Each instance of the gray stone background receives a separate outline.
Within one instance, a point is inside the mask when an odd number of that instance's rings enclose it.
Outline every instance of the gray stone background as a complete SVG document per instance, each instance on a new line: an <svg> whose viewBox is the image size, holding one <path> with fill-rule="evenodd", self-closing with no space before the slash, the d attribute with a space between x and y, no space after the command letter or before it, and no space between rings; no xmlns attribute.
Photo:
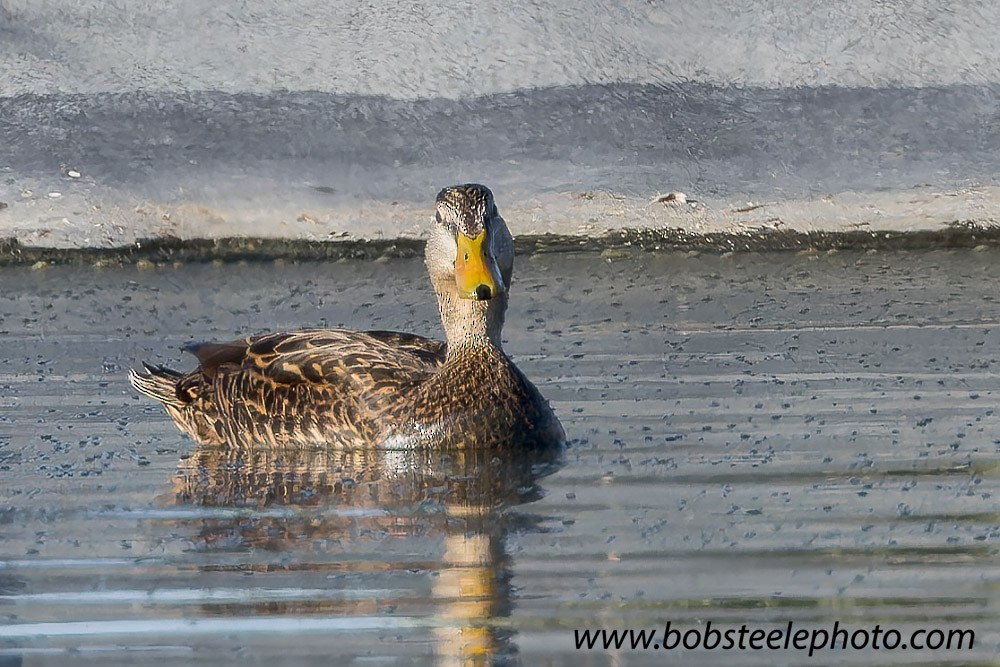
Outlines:
<svg viewBox="0 0 1000 667"><path fill-rule="evenodd" d="M248 235L303 239L420 237L439 187L471 179L491 185L515 233L598 234L607 229L677 227L694 233L776 227L801 230L932 230L957 220L989 225L1000 217L997 158L1000 141L1000 4L989 2L755 0L744 3L629 1L465 3L249 0L126 2L119 0L0 0L0 203L0 237L57 247L113 246L156 235L192 238ZM683 193L693 203L655 201L670 192Z"/></svg>

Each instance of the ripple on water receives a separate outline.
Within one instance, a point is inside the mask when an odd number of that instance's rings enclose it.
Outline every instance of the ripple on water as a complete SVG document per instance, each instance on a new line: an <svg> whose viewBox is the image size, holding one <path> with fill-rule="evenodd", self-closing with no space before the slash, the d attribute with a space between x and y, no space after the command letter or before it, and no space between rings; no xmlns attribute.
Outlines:
<svg viewBox="0 0 1000 667"><path fill-rule="evenodd" d="M608 263L591 256L540 256L519 266L506 335L508 349L553 402L573 442L563 457L551 460L481 454L351 453L318 450L239 452L197 447L177 434L160 410L130 393L123 372L141 359L185 366L179 346L194 336L223 339L252 331L308 325L438 330L421 263L187 267L182 271L3 270L0 318L5 350L0 368L0 660L118 664L261 661L312 665L318 655L344 663L437 664L451 659L542 664L662 664L671 654L625 650L573 651L572 628L728 625L827 627L836 621L857 628L973 627L978 635L974 652L846 652L817 657L840 664L990 663L1000 640L997 603L998 477L997 358L1000 330L982 288L1000 279L1000 266L974 253L862 256L845 253L829 258L635 256ZM746 652L725 655L728 664L803 663L799 653ZM687 664L718 664L716 653L695 651L676 656ZM555 275L587 290L549 297Z"/></svg>

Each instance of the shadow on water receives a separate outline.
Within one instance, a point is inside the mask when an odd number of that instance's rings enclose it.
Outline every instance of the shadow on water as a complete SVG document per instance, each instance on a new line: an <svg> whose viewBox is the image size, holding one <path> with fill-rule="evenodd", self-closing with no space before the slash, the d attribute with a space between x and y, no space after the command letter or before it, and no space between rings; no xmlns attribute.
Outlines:
<svg viewBox="0 0 1000 667"><path fill-rule="evenodd" d="M541 478L556 471L564 463L561 449L539 452L345 450L337 448L246 448L202 446L181 459L167 503L207 510L196 531L187 538L208 563L199 567L204 574L291 572L301 581L308 571L326 578L328 594L315 590L304 591L300 599L206 603L201 607L204 615L230 618L269 615L390 616L415 602L412 575L420 574L423 604L431 603L433 651L440 664L493 664L517 653L512 631L499 629L495 620L508 616L512 608L509 557L504 548L508 532L536 529L531 518L511 511L513 507L542 498ZM252 550L282 555L280 561L255 564L227 562L224 555ZM359 579L382 582L376 590L359 590ZM409 580L399 587L392 582Z"/></svg>

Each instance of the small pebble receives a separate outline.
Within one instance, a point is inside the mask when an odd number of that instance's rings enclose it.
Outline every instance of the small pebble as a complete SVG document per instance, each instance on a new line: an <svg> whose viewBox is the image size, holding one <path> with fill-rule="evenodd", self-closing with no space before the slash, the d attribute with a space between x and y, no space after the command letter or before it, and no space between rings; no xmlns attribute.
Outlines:
<svg viewBox="0 0 1000 667"><path fill-rule="evenodd" d="M985 252L989 250L990 250L990 246L989 246L985 244L979 244L972 249L976 252Z"/></svg>
<svg viewBox="0 0 1000 667"><path fill-rule="evenodd" d="M691 250L686 253L686 257L695 258L700 257L701 253L700 251L696 250Z"/></svg>
<svg viewBox="0 0 1000 667"><path fill-rule="evenodd" d="M48 262L44 261L45 260L41 260L36 262L31 266L31 270L35 270L35 271L44 269L48 267Z"/></svg>
<svg viewBox="0 0 1000 667"><path fill-rule="evenodd" d="M56 198L60 198L62 195L62 193L53 191L48 193L48 197L51 198L55 199Z"/></svg>
<svg viewBox="0 0 1000 667"><path fill-rule="evenodd" d="M147 259L141 259L136 262L136 268L140 270L150 270L155 268L155 263Z"/></svg>
<svg viewBox="0 0 1000 667"><path fill-rule="evenodd" d="M620 249L608 248L599 253L601 257L607 259L620 259L625 257L628 255Z"/></svg>
<svg viewBox="0 0 1000 667"><path fill-rule="evenodd" d="M79 171L73 170L68 170L66 173L67 176L71 178L80 178L81 175Z"/></svg>

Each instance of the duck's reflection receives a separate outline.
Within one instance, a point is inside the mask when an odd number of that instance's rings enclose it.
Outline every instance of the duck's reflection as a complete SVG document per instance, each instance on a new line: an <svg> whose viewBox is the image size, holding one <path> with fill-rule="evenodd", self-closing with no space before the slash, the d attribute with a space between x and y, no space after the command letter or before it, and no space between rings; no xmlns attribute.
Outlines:
<svg viewBox="0 0 1000 667"><path fill-rule="evenodd" d="M434 648L439 664L484 665L516 651L509 634L499 630L494 620L508 615L511 608L510 568L504 540L510 528L529 529L532 521L509 509L542 496L538 480L560 467L561 450L525 453L482 451L347 451L339 449L255 449L201 446L182 461L173 482L175 502L206 507L255 508L203 519L193 547L223 557L202 569L215 576L241 572L266 572L285 591L292 585L315 593L319 587L338 588L343 595L304 594L300 599L205 607L205 614L331 614L432 616ZM232 557L252 552L254 557Z"/></svg>

